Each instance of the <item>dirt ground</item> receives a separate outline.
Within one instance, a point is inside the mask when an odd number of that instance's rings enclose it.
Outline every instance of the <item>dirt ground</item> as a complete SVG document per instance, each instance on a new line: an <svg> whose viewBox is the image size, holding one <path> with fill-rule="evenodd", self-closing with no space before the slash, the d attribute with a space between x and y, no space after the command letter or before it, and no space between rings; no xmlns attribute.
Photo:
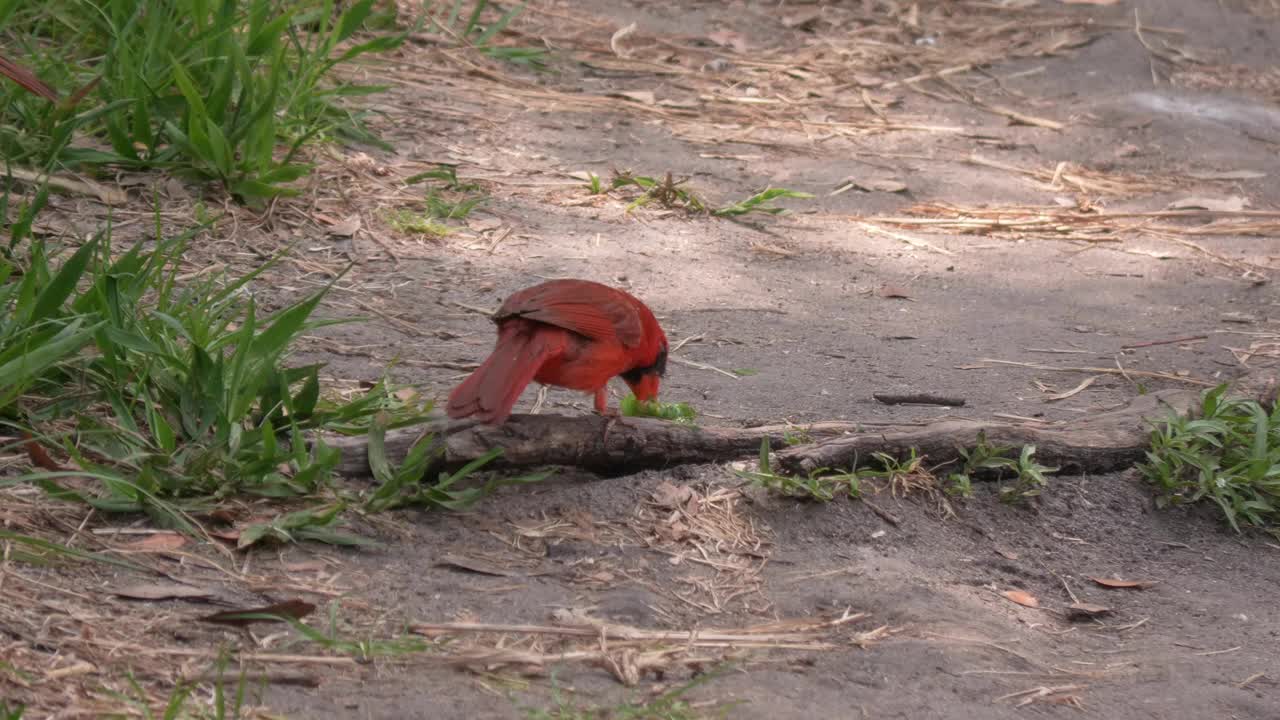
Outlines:
<svg viewBox="0 0 1280 720"><path fill-rule="evenodd" d="M1218 382L1273 360L1278 216L1280 189L1280 9L1271 2L968 3L580 2L532 1L508 41L549 47L560 58L543 74L481 59L443 61L436 45L415 43L365 79L393 81L375 124L396 150L337 155L308 213L322 225L279 221L262 232L305 241L297 276L256 290L269 300L318 283L315 267L347 256L358 261L326 307L331 314L374 313L372 322L327 329L297 360L324 360L333 379L348 384L391 376L440 398L493 346L492 324L475 309L493 308L511 291L551 277L586 277L627 288L653 307L678 351L663 386L663 400L691 402L710 426L837 420L912 422L946 416L1069 419L1111 408L1147 390ZM259 704L289 718L510 718L643 701L729 659L722 673L690 691L691 717L1005 718L1009 717L1280 718L1280 545L1266 536L1233 534L1208 510L1157 510L1137 473L1053 478L1040 503L1009 506L987 485L946 513L936 495L870 492L871 502L800 503L748 488L724 466L689 466L602 479L564 470L539 485L505 489L469 514L401 513L366 528L388 543L376 551L300 546L239 561L327 583L360 634L390 637L408 624L460 622L552 626L567 612L638 628L737 632L786 620L807 626L795 647L696 648L628 688L625 651L603 652L614 663L552 662L554 678L499 663L503 652L605 651L609 645L520 632L450 634L470 653L497 653L462 669L449 652L311 669L319 687L270 683ZM649 206L627 213L628 194L591 195L575 172L614 173L681 178L710 203L722 207L772 185L813 194L812 200L779 200L792 214L720 219ZM409 196L397 180L445 162L490 197L455 233L439 241L396 233L384 219ZM964 397L961 408L879 405L871 393L906 391ZM587 413L589 399L553 389L539 405L542 413ZM151 631L168 643L185 638L179 602ZM1071 622L1065 608L1076 600L1111 608L1103 618ZM1128 213L1125 226L1077 224L1097 210ZM1106 589L1091 577L1153 581L1146 589ZM1206 207L1218 215L1160 216L1168 207ZM319 229L354 215L362 221L354 234ZM1010 589L1036 596L1038 609L1010 602ZM1087 389L1060 401L1045 400L1096 376ZM1101 368L1083 373L992 363ZM1039 224L995 225L994 213ZM866 616L814 630L845 612ZM539 402L532 387L516 411Z"/></svg>

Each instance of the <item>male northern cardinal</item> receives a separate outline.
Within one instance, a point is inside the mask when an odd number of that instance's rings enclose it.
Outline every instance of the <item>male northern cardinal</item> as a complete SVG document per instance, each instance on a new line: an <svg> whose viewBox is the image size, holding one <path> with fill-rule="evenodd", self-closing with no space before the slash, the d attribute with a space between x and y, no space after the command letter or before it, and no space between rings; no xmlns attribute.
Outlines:
<svg viewBox="0 0 1280 720"><path fill-rule="evenodd" d="M603 284L577 279L547 281L512 294L492 317L498 327L498 340L490 357L449 395L447 413L450 418L475 417L484 423L501 424L508 418L516 401L530 381L593 393L596 412L608 416L605 388L610 379L620 375L640 401L656 399L666 363L668 344L664 333L650 309L634 296Z"/></svg>

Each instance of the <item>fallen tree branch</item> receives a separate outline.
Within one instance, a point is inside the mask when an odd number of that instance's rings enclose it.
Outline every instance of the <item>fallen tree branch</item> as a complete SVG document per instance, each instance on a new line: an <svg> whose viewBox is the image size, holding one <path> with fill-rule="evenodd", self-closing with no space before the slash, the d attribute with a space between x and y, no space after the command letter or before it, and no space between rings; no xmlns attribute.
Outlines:
<svg viewBox="0 0 1280 720"><path fill-rule="evenodd" d="M728 461L754 454L766 436L773 447L785 446L788 435L803 433L814 439L867 430L865 425L847 422L824 422L805 425L774 425L751 428L700 427L653 419L628 417L614 422L605 436L602 416L581 416L531 415L515 414L502 426L479 425L472 421L450 421L441 417L418 427L388 431L385 444L389 461L398 464L418 440L429 433L443 438L445 466L457 467L483 455L495 447L504 451L488 468L509 468L551 465L575 466L609 475L693 463ZM342 457L336 472L346 476L370 476L367 437L324 436L325 443L340 450Z"/></svg>
<svg viewBox="0 0 1280 720"><path fill-rule="evenodd" d="M1014 448L1014 453L1024 445L1035 444L1037 461L1060 468L1065 473L1106 472L1126 468L1143 458L1154 423L1175 414L1184 416L1199 404L1199 393L1185 390L1165 390L1138 397L1122 409L1084 417L1076 421L1047 425L965 419L943 420L926 426L849 434L807 445L785 448L776 454L777 465L786 472L804 474L822 468L848 468L878 452L905 458L914 449L932 465L944 464L960 459L959 449L975 447L982 433L988 445Z"/></svg>
<svg viewBox="0 0 1280 720"><path fill-rule="evenodd" d="M1199 404L1198 390L1170 389L1138 397L1121 409L1060 423L1027 423L996 419L955 419L875 427L849 422L827 422L808 425L775 425L751 428L697 427L646 418L627 418L613 424L606 437L603 418L596 416L513 415L503 426L483 426L470 421L453 422L440 418L420 427L389 432L385 441L390 462L399 463L416 440L431 432L443 441L445 466L457 467L499 447L504 453L491 467L510 468L551 465L574 466L611 476L689 463L725 462L755 455L766 436L775 449L778 466L785 472L803 474L822 468L847 468L871 459L872 452L884 452L905 458L913 448L933 466L958 459L960 449L974 447L982 433L989 445L1019 448L1027 443L1037 445L1037 460L1069 472L1104 472L1127 467L1142 458L1154 423L1173 414L1185 415ZM366 437L325 437L325 442L343 453L338 472L349 477L370 475ZM815 441L787 447L799 433Z"/></svg>

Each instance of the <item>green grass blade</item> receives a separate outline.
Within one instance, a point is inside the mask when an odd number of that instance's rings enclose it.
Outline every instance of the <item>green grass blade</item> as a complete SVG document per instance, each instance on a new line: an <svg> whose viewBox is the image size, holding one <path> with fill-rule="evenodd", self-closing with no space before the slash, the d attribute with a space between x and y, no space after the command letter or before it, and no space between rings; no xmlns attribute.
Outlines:
<svg viewBox="0 0 1280 720"><path fill-rule="evenodd" d="M37 298L29 319L32 322L38 322L50 316L59 309L75 290L97 246L95 239L81 246L63 265L57 274Z"/></svg>
<svg viewBox="0 0 1280 720"><path fill-rule="evenodd" d="M523 2L507 11L499 20L485 30L474 42L475 46L484 47L492 37L506 28L512 20L522 12L527 4L527 0Z"/></svg>

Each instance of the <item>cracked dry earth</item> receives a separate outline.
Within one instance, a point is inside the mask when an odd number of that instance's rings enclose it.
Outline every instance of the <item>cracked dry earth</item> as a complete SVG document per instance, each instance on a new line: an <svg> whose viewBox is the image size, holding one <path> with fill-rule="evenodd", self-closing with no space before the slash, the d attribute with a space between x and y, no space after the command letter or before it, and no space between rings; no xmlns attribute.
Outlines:
<svg viewBox="0 0 1280 720"><path fill-rule="evenodd" d="M681 351L663 387L666 400L693 402L709 425L841 419L902 422L1006 413L1053 422L1112 408L1144 390L1234 378L1244 364L1265 365L1274 335L1277 215L1280 188L1280 22L1273 7L1178 0L1095 7L1037 3L998 4L533 2L515 30L573 59L550 74L443 70L421 46L372 76L395 78L384 130L399 152L374 160L410 172L446 161L492 196L459 235L423 244L372 229L358 277L383 289L372 303L392 320L336 330L324 341L402 363L393 372L440 397L492 346L492 326L475 311L545 277L580 276L624 286L650 303ZM928 496L871 495L883 515L856 501L813 505L748 491L725 467L703 465L603 479L562 472L538 486L507 489L470 516L407 515L389 548L344 558L354 597L384 611L388 629L403 621L554 625L568 613L645 629L746 629L779 621L824 622L848 610L866 617L810 635L805 649L700 649L625 687L617 663L557 662L554 682L524 666L391 663L328 679L316 690L270 687L266 703L289 716L316 718L521 717L531 708L610 708L674 687L728 655L729 670L689 692L692 713L739 718L1280 717L1280 547L1264 537L1234 535L1207 512L1157 511L1136 473L1056 478L1036 507L1003 506L986 487L948 518ZM672 174L718 206L773 185L814 194L783 216L717 220L649 206L627 213L629 195L591 196L576 173ZM454 634L470 650L608 650L598 642L515 632ZM884 407L870 397L875 392L918 391L965 398L964 408ZM382 365L315 346L336 377L375 379ZM540 412L587 412L586 398L551 390ZM1075 599L1114 610L1098 621L1068 622L1063 609ZM1155 581L1145 590L1103 589L1091 576ZM985 362L983 358L1057 367L1104 368L1087 374ZM1044 401L1094 374L1093 385L1061 402ZM1137 382L1111 371L1120 367L1167 374ZM1035 595L1039 609L1009 602L1009 589ZM1179 207L1228 211L1176 217L1158 214ZM345 211L373 212L355 191ZM1094 212L1130 214L1090 225Z"/></svg>
<svg viewBox="0 0 1280 720"><path fill-rule="evenodd" d="M388 63L352 72L388 84L377 127L396 152L343 155L328 172L315 217L362 219L351 239L307 237L307 258L346 253L358 262L324 307L332 314L373 314L371 322L327 328L295 359L327 362L331 377L353 383L391 375L439 398L493 346L492 326L478 311L545 277L587 277L627 288L650 304L680 349L663 386L663 399L693 403L709 426L832 420L915 422L946 416L1067 420L1114 407L1146 390L1217 383L1280 356L1275 323L1280 187L1280 11L1273 2L1123 1L1108 5L1041 2L801 3L534 0L501 42L551 48L551 72L539 73L424 42L405 47ZM341 579L340 616L361 619L353 634L386 638L412 624L450 642L437 652L323 671L318 688L268 685L261 703L294 718L516 718L642 703L712 667L723 671L687 693L688 718L1280 718L1280 546L1266 536L1231 533L1207 509L1157 511L1136 472L1053 478L1039 503L1010 507L988 486L946 511L935 494L867 490L871 502L800 503L747 488L728 468L710 464L600 478L564 469L540 484L505 488L469 514L403 512L373 525L385 547L349 552L305 546L255 555L255 567L305 568L314 553ZM719 219L649 205L627 212L634 193L589 194L581 172L609 178L615 170L660 178L670 172L714 207L728 205L772 185L814 195L780 202L791 214ZM399 182L443 162L489 198L445 239L422 239L395 231L386 217L422 189ZM584 619L685 635L681 642L555 633ZM873 392L924 392L965 398L962 408L879 405ZM542 413L587 413L588 399L553 389L539 404ZM1107 617L1072 622L1064 611L1074 600L1110 607ZM1093 577L1151 581L1145 589L1105 589ZM495 633L437 627L458 621L500 626ZM1008 590L1034 595L1038 608L1011 603ZM1060 401L1046 402L1092 376L1090 386ZM281 281L280 298L306 283ZM516 411L540 401L530 388Z"/></svg>

